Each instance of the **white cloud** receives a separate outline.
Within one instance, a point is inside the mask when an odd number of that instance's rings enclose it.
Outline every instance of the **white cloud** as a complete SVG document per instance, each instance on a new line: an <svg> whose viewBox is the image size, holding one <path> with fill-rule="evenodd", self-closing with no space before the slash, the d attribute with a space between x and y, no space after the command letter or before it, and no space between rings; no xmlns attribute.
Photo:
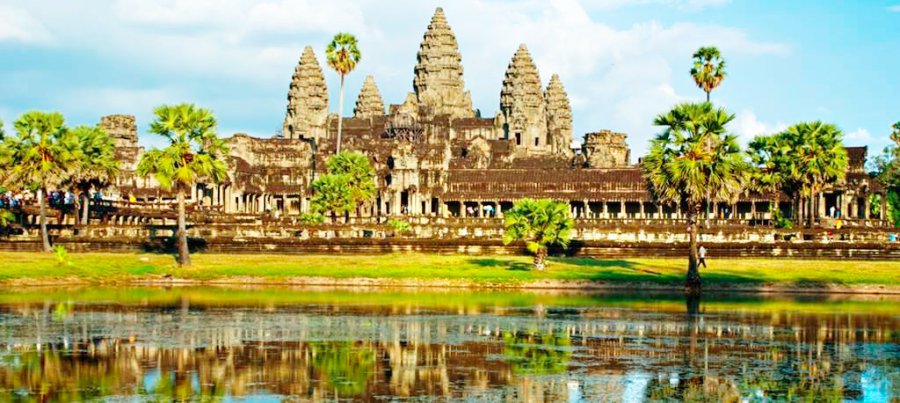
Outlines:
<svg viewBox="0 0 900 403"><path fill-rule="evenodd" d="M771 123L766 123L759 120L754 112L750 110L743 110L737 114L731 124L731 129L739 138L742 144L746 144L755 137L759 135L771 135L783 131L789 126L783 122Z"/></svg>
<svg viewBox="0 0 900 403"><path fill-rule="evenodd" d="M891 12L900 12L900 5L895 5L887 7L887 10Z"/></svg>
<svg viewBox="0 0 900 403"><path fill-rule="evenodd" d="M5 41L14 41L28 43L40 43L49 41L51 37L44 25L26 10L9 6L0 5L0 42Z"/></svg>
<svg viewBox="0 0 900 403"><path fill-rule="evenodd" d="M868 144L873 140L873 136L871 134L867 129L863 128L859 128L855 130L850 132L846 132L844 137L846 143L851 144Z"/></svg>

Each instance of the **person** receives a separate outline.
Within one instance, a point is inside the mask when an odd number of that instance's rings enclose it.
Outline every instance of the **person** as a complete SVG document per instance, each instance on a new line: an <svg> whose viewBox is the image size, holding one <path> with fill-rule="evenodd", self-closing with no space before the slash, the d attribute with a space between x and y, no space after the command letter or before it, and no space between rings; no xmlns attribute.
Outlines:
<svg viewBox="0 0 900 403"><path fill-rule="evenodd" d="M705 259L706 257L706 249L705 247L701 245L698 251L699 261L698 265L702 265L705 269L707 267Z"/></svg>
<svg viewBox="0 0 900 403"><path fill-rule="evenodd" d="M836 207L835 206L831 206L829 210L829 216L832 218L836 218L835 215L836 211Z"/></svg>
<svg viewBox="0 0 900 403"><path fill-rule="evenodd" d="M136 197L132 194L130 194L128 198L129 203L134 204L138 201L137 200Z"/></svg>

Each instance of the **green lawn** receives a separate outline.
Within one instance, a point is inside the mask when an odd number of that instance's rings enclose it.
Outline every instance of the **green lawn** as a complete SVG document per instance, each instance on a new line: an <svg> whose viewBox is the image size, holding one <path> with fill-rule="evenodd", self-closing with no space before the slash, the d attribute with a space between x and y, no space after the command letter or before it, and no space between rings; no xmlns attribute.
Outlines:
<svg viewBox="0 0 900 403"><path fill-rule="evenodd" d="M610 283L639 283L659 285L677 285L682 282L687 259L617 259L551 258L546 272L531 271L531 259L526 256L485 256L417 254L355 255L234 255L192 254L193 266L186 269L177 268L171 255L151 254L72 253L67 264L59 264L54 255L26 252L0 252L0 283L53 283L74 282L99 283L124 283L136 280L157 279L166 274L181 279L204 281L243 277L255 277L258 281L276 283L290 278L307 277L404 279L423 280L445 279L482 284L518 285L536 280L589 280ZM882 285L900 289L900 262L750 259L711 260L709 269L700 269L706 285L750 287L768 285L811 287L834 285Z"/></svg>

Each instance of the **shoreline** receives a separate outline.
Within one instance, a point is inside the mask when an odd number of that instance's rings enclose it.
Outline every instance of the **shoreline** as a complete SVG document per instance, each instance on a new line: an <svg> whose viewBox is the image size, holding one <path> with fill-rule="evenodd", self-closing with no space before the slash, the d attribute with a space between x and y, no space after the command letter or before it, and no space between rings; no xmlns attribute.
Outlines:
<svg viewBox="0 0 900 403"><path fill-rule="evenodd" d="M513 291L543 291L618 292L629 291L642 292L681 293L685 288L679 284L666 285L641 282L599 282L579 280L541 280L519 283L495 283L470 281L454 279L399 279L356 277L352 278L298 277L282 279L268 279L264 277L242 276L207 280L181 278L141 277L112 281L93 281L77 278L65 278L43 279L27 278L0 281L0 288L28 287L45 288L74 286L129 287L158 287L162 288L214 286L219 287L309 287L341 289L386 289L425 290L444 289L482 291L492 290ZM758 286L723 286L719 284L702 288L704 292L746 294L845 295L900 295L900 287L876 284L843 285L837 284L801 286L785 284L773 284Z"/></svg>

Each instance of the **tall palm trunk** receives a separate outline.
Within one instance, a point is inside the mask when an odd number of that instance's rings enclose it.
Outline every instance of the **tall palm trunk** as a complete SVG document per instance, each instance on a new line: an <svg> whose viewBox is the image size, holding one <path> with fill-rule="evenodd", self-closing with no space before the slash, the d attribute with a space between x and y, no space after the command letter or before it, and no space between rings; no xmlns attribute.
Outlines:
<svg viewBox="0 0 900 403"><path fill-rule="evenodd" d="M689 250L689 266L685 285L685 289L688 294L696 294L700 292L702 287L702 283L698 266L699 257L698 255L697 222L700 206L690 206L690 210L688 214L688 218Z"/></svg>
<svg viewBox="0 0 900 403"><path fill-rule="evenodd" d="M178 186L177 195L177 208L178 212L177 223L177 230L176 234L177 238L177 242L178 256L177 261L180 266L190 266L190 254L187 237L186 228L186 223L185 200L184 190L182 186Z"/></svg>
<svg viewBox="0 0 900 403"><path fill-rule="evenodd" d="M543 247L538 249L534 256L533 262L536 270L539 271L543 271L545 268L545 263L546 257L548 253L547 249Z"/></svg>
<svg viewBox="0 0 900 403"><path fill-rule="evenodd" d="M340 84L339 109L338 124L337 138L336 147L336 154L340 154L341 150L342 121L343 114L344 98L344 75L341 73Z"/></svg>
<svg viewBox="0 0 900 403"><path fill-rule="evenodd" d="M42 250L45 252L51 252L52 250L49 239L48 228L47 230L46 207L46 199L45 201L46 190L42 188L37 190L37 196L39 200L39 208L40 212L39 216L41 237L42 239Z"/></svg>
<svg viewBox="0 0 900 403"><path fill-rule="evenodd" d="M712 91L706 91L706 102L709 103L710 101L710 92Z"/></svg>
<svg viewBox="0 0 900 403"><path fill-rule="evenodd" d="M810 192L808 204L808 225L811 229L814 225L814 219L816 207L815 202L815 193L812 189Z"/></svg>

